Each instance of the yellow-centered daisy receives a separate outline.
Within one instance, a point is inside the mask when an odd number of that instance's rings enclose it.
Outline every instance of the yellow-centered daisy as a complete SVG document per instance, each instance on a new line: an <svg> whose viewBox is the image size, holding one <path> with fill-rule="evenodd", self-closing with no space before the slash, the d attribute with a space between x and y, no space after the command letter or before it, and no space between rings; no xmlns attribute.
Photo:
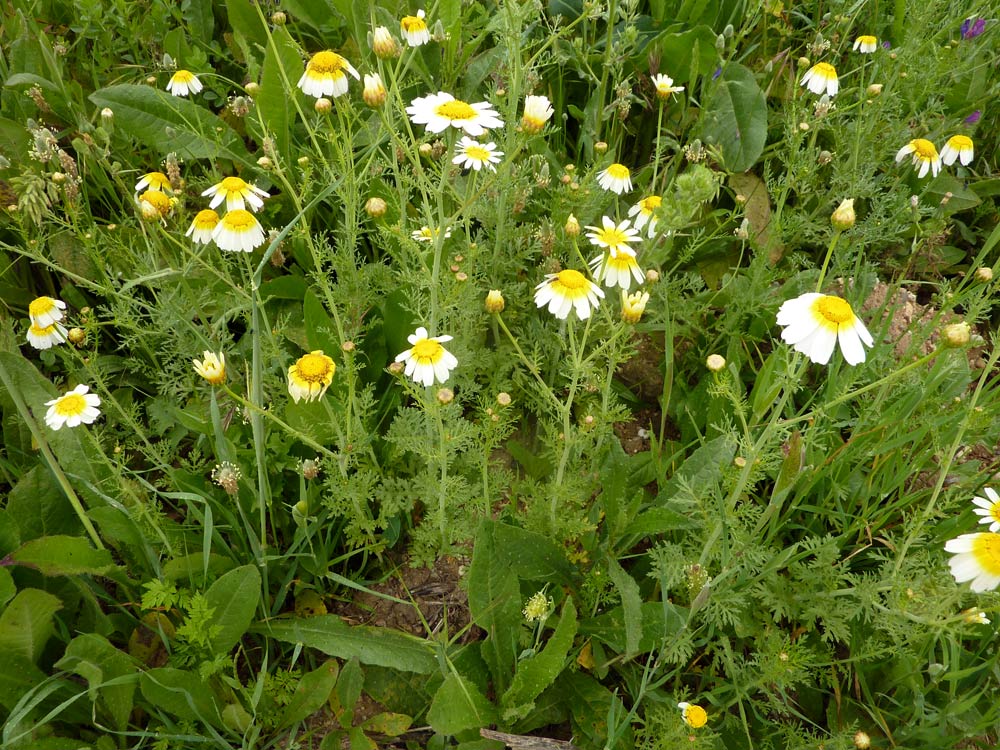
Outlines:
<svg viewBox="0 0 1000 750"><path fill-rule="evenodd" d="M662 100L668 99L677 93L684 91L684 86L674 86L674 81L670 76L663 74L658 74L650 76L658 98Z"/></svg>
<svg viewBox="0 0 1000 750"><path fill-rule="evenodd" d="M912 162L914 167L918 167L918 177L923 178L929 170L935 178L941 170L941 158L932 142L926 139L919 138L912 140L898 151L895 160L898 164L908 155L912 155Z"/></svg>
<svg viewBox="0 0 1000 750"><path fill-rule="evenodd" d="M315 350L298 359L288 370L288 390L293 399L297 404L300 400L311 401L321 398L331 383L336 370L336 366L332 359L321 350Z"/></svg>
<svg viewBox="0 0 1000 750"><path fill-rule="evenodd" d="M502 127L503 123L498 114L488 102L466 103L445 92L438 93L414 99L406 109L413 123L424 125L428 132L439 133L450 127L463 130L469 135L479 137L485 130Z"/></svg>
<svg viewBox="0 0 1000 750"><path fill-rule="evenodd" d="M978 593L995 589L1000 583L1000 534L992 532L980 532L961 535L945 543L945 550L955 555L949 562L952 574L958 584L971 580L971 590Z"/></svg>
<svg viewBox="0 0 1000 750"><path fill-rule="evenodd" d="M419 384L429 387L436 381L442 384L448 380L450 373L458 364L457 359L441 345L453 339L447 335L430 337L425 327L419 327L407 339L412 347L397 355L394 361L405 363L404 374Z"/></svg>
<svg viewBox="0 0 1000 750"><path fill-rule="evenodd" d="M877 48L877 39L875 36L867 35L861 35L856 38L853 46L853 50L864 54L874 53Z"/></svg>
<svg viewBox="0 0 1000 750"><path fill-rule="evenodd" d="M203 85L195 74L187 70L179 69L171 77L166 87L167 91L175 96L184 97L190 94L197 94L203 89Z"/></svg>
<svg viewBox="0 0 1000 750"><path fill-rule="evenodd" d="M593 245L606 248L612 257L616 257L621 254L634 256L636 252L629 244L640 241L639 232L631 226L631 222L627 219L616 225L614 221L608 217L604 215L601 227L587 225L586 229L590 230L586 235Z"/></svg>
<svg viewBox="0 0 1000 750"><path fill-rule="evenodd" d="M214 209L225 199L227 212L236 209L246 209L248 204L253 212L263 207L263 198L270 197L268 193L238 177L230 176L202 192L202 196L211 196L209 207Z"/></svg>
<svg viewBox="0 0 1000 750"><path fill-rule="evenodd" d="M624 253L613 256L609 253L599 255L591 260L590 264L595 280L609 288L617 286L626 291L630 288L632 279L641 284L645 278L645 273L640 269L635 256Z"/></svg>
<svg viewBox="0 0 1000 750"><path fill-rule="evenodd" d="M194 218L185 235L192 238L195 244L207 244L212 241L213 232L220 221L220 217L216 211L211 209L206 209L199 212Z"/></svg>
<svg viewBox="0 0 1000 750"><path fill-rule="evenodd" d="M527 96L524 105L524 110L521 121L522 128L526 133L533 134L540 132L548 121L553 115L554 111L548 98L544 96Z"/></svg>
<svg viewBox="0 0 1000 750"><path fill-rule="evenodd" d="M548 306L548 311L559 319L566 319L571 310L575 310L577 317L582 320L589 318L592 310L599 308L599 300L605 296L599 286L577 270L567 269L554 274L547 274L544 281L537 285L534 298L537 307Z"/></svg>
<svg viewBox="0 0 1000 750"><path fill-rule="evenodd" d="M75 427L81 424L92 424L100 414L98 407L101 402L99 397L95 394L88 393L90 387L81 384L61 397L48 401L44 404L50 408L46 411L45 422L52 430L59 430L64 426Z"/></svg>
<svg viewBox="0 0 1000 750"><path fill-rule="evenodd" d="M493 166L500 162L504 152L497 151L495 142L483 144L467 136L463 136L456 146L456 153L451 163L461 166L466 169L472 169L479 172L484 166L495 173L497 167Z"/></svg>
<svg viewBox="0 0 1000 750"><path fill-rule="evenodd" d="M644 226L648 223L647 237L651 239L655 236L655 229L658 219L655 213L662 203L662 198L657 195L651 195L641 200L630 208L628 212L628 217L634 217L634 224L636 229L641 231Z"/></svg>
<svg viewBox="0 0 1000 750"><path fill-rule="evenodd" d="M696 729L703 727L707 722L707 713L704 708L698 705L685 702L681 702L676 705L681 710L683 721L690 727Z"/></svg>
<svg viewBox="0 0 1000 750"><path fill-rule="evenodd" d="M941 161L945 164L950 166L958 159L962 165L967 166L973 161L974 155L974 145L972 139L964 135L955 135L950 137L941 150L940 155Z"/></svg>
<svg viewBox="0 0 1000 750"><path fill-rule="evenodd" d="M602 189L610 191L619 195L632 190L632 184L630 178L630 170L624 165L618 163L614 163L597 174L598 183Z"/></svg>
<svg viewBox="0 0 1000 750"><path fill-rule="evenodd" d="M430 243L435 241L440 232L437 228L432 228L426 225L417 230L411 231L411 238L419 242L426 243ZM445 231L444 238L446 239L451 236L451 231L449 227Z"/></svg>
<svg viewBox="0 0 1000 750"><path fill-rule="evenodd" d="M226 213L212 232L212 238L221 250L250 252L265 242L265 238L263 228L253 214L243 209L236 209Z"/></svg>
<svg viewBox="0 0 1000 750"><path fill-rule="evenodd" d="M33 348L40 350L46 350L58 344L66 342L67 338L67 329L58 323L52 323L51 325L43 327L31 322L25 338Z"/></svg>
<svg viewBox="0 0 1000 750"><path fill-rule="evenodd" d="M415 16L404 16L400 23L402 36L410 47L416 47L424 45L430 41L430 36L425 17L425 11L420 8Z"/></svg>
<svg viewBox="0 0 1000 750"><path fill-rule="evenodd" d="M973 497L973 504L977 506L973 512L980 517L980 524L989 524L989 532L1000 532L1000 496L994 489L988 488L984 488L985 498L977 496Z"/></svg>
<svg viewBox="0 0 1000 750"><path fill-rule="evenodd" d="M357 80L361 80L357 70L342 56L331 50L325 50L315 54L308 63L305 71L299 80L297 86L306 94L318 99L329 96L336 98L348 92L347 72Z"/></svg>
<svg viewBox="0 0 1000 750"><path fill-rule="evenodd" d="M149 189L137 197L136 201L143 218L151 221L159 219L165 222L165 217L169 215L176 201L165 193L161 191Z"/></svg>
<svg viewBox="0 0 1000 750"><path fill-rule="evenodd" d="M29 317L34 324L41 328L45 328L63 319L64 315L63 311L67 308L66 303L60 300L46 296L35 298L29 305L28 310Z"/></svg>
<svg viewBox="0 0 1000 750"><path fill-rule="evenodd" d="M226 378L225 359L224 353L221 352L217 355L213 352L207 350L203 352L203 360L196 359L192 361L193 366L197 374L211 384L218 385L224 383Z"/></svg>
<svg viewBox="0 0 1000 750"><path fill-rule="evenodd" d="M866 361L865 345L873 347L873 338L862 321L855 315L849 303L840 297L815 293L807 293L783 303L777 312L777 324L783 327L782 340L817 364L827 364L838 341L845 360L852 366Z"/></svg>
<svg viewBox="0 0 1000 750"><path fill-rule="evenodd" d="M821 61L809 69L802 77L800 84L807 87L812 93L820 95L824 93L831 97L837 94L839 87L839 80L836 70L833 65Z"/></svg>
<svg viewBox="0 0 1000 750"><path fill-rule="evenodd" d="M162 172L155 171L146 174L137 182L134 189L136 193L147 190L160 191L169 193L173 192L169 178Z"/></svg>
<svg viewBox="0 0 1000 750"><path fill-rule="evenodd" d="M629 324L633 324L638 323L642 316L649 298L649 292L636 292L628 295L624 289L621 291L622 299L622 304L621 313L623 321Z"/></svg>

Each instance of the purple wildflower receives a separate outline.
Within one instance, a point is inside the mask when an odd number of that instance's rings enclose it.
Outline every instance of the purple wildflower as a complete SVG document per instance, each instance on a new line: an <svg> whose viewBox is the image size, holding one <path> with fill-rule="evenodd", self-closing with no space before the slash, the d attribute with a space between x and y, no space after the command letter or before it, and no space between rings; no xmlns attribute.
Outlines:
<svg viewBox="0 0 1000 750"><path fill-rule="evenodd" d="M969 116L965 118L964 122L968 125L972 125L976 124L979 120L981 116L981 110L974 110Z"/></svg>
<svg viewBox="0 0 1000 750"><path fill-rule="evenodd" d="M886 50L891 49L891 43L888 41L883 41L881 46Z"/></svg>
<svg viewBox="0 0 1000 750"><path fill-rule="evenodd" d="M714 80L718 78L721 75L722 71L722 67L717 67L713 74L712 79Z"/></svg>
<svg viewBox="0 0 1000 750"><path fill-rule="evenodd" d="M963 39L969 40L979 36L985 31L985 19L981 18L967 18L962 24L960 31Z"/></svg>

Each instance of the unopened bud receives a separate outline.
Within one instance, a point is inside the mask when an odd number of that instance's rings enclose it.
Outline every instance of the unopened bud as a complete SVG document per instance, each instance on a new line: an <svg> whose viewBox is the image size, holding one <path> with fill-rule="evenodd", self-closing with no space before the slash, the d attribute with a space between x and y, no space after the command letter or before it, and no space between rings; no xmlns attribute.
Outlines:
<svg viewBox="0 0 1000 750"><path fill-rule="evenodd" d="M486 296L485 305L486 311L491 314L497 314L503 311L505 306L505 301L500 290L490 290Z"/></svg>
<svg viewBox="0 0 1000 750"><path fill-rule="evenodd" d="M831 152L827 150L822 150L819 154L817 158L817 162L821 165L825 165L831 162L833 157Z"/></svg>
<svg viewBox="0 0 1000 750"><path fill-rule="evenodd" d="M648 283L655 283L659 281L660 275L658 271L654 269L650 269L646 271L645 278Z"/></svg>
<svg viewBox="0 0 1000 750"><path fill-rule="evenodd" d="M404 364L401 362L397 362L393 361L388 367L388 370L392 375L397 376L401 375L404 370Z"/></svg>
<svg viewBox="0 0 1000 750"><path fill-rule="evenodd" d="M421 143L418 149L420 156L427 158L431 158L433 154L433 148L431 144L427 143Z"/></svg>
<svg viewBox="0 0 1000 750"><path fill-rule="evenodd" d="M276 26L284 26L287 21L287 17L285 13L280 11L277 11L271 15L271 19L272 23Z"/></svg>
<svg viewBox="0 0 1000 750"><path fill-rule="evenodd" d="M806 132L810 130L810 126L808 122L803 121L798 124L799 131Z"/></svg>
<svg viewBox="0 0 1000 750"><path fill-rule="evenodd" d="M855 733L853 737L853 743L858 750L868 750L871 746L871 740L868 734L860 730Z"/></svg>
<svg viewBox="0 0 1000 750"><path fill-rule="evenodd" d="M258 83L252 81L247 83L244 87L246 94L252 97L256 97L260 92L260 87Z"/></svg>
<svg viewBox="0 0 1000 750"><path fill-rule="evenodd" d="M395 57L399 54L399 47L391 33L385 26L378 26L372 34L371 46L374 53L379 59L387 59Z"/></svg>
<svg viewBox="0 0 1000 750"><path fill-rule="evenodd" d="M454 392L450 389L445 387L439 389L437 392L436 397L439 403L446 405L452 402L454 398Z"/></svg>
<svg viewBox="0 0 1000 750"><path fill-rule="evenodd" d="M570 214L565 224L564 229L567 236L572 237L579 236L581 229L579 222L573 214Z"/></svg>
<svg viewBox="0 0 1000 750"><path fill-rule="evenodd" d="M307 167L310 163L310 158L304 155L297 159L297 163L299 167L303 168Z"/></svg>
<svg viewBox="0 0 1000 750"><path fill-rule="evenodd" d="M384 216L387 210L387 204L385 200L379 197L370 197L365 205L365 210L368 215L373 218L380 218Z"/></svg>
<svg viewBox="0 0 1000 750"><path fill-rule="evenodd" d="M512 401L510 394L505 392L501 392L497 394L497 403L501 406L505 407L510 405Z"/></svg>
<svg viewBox="0 0 1000 750"><path fill-rule="evenodd" d="M706 360L706 366L711 372L716 373L721 371L725 368L726 364L725 358L717 354L710 354Z"/></svg>
<svg viewBox="0 0 1000 750"><path fill-rule="evenodd" d="M856 217L853 205L853 199L844 199L831 216L831 223L836 230L840 231L844 231L853 227L856 221Z"/></svg>
<svg viewBox="0 0 1000 750"><path fill-rule="evenodd" d="M323 97L319 97L314 104L314 110L320 114L328 114L332 108L332 103L330 99Z"/></svg>
<svg viewBox="0 0 1000 750"><path fill-rule="evenodd" d="M594 148L595 152L599 154L603 154L607 151L609 147L607 143L603 141L599 141L594 144Z"/></svg>
<svg viewBox="0 0 1000 750"><path fill-rule="evenodd" d="M67 336L70 342L77 346L81 346L85 342L86 334L84 330L78 327L74 327L68 331Z"/></svg>
<svg viewBox="0 0 1000 750"><path fill-rule="evenodd" d="M341 344L341 348L345 353L349 353L355 351L356 347L355 343L351 340L347 340Z"/></svg>
<svg viewBox="0 0 1000 750"><path fill-rule="evenodd" d="M867 92L868 96L876 96L880 95L883 89L883 84L872 83L867 88Z"/></svg>
<svg viewBox="0 0 1000 750"><path fill-rule="evenodd" d="M272 160L268 157L264 156L258 159L257 163L260 168L265 170L269 170L272 168L273 164Z"/></svg>
<svg viewBox="0 0 1000 750"><path fill-rule="evenodd" d="M809 58L802 56L804 57L799 57L797 61L797 65L800 69L804 69L810 67L810 62Z"/></svg>
<svg viewBox="0 0 1000 750"><path fill-rule="evenodd" d="M363 99L368 106L376 109L385 103L387 96L387 92L378 73L364 74L364 87L362 95Z"/></svg>
<svg viewBox="0 0 1000 750"><path fill-rule="evenodd" d="M989 283L993 278L993 270L989 267L980 267L975 272L975 280L981 283Z"/></svg>
<svg viewBox="0 0 1000 750"><path fill-rule="evenodd" d="M114 118L114 112L110 107L106 107L101 110L100 115L105 125L109 124Z"/></svg>
<svg viewBox="0 0 1000 750"><path fill-rule="evenodd" d="M942 330L942 340L947 347L956 348L962 348L969 344L971 336L971 328L969 324L963 321L963 322L951 324L944 326Z"/></svg>

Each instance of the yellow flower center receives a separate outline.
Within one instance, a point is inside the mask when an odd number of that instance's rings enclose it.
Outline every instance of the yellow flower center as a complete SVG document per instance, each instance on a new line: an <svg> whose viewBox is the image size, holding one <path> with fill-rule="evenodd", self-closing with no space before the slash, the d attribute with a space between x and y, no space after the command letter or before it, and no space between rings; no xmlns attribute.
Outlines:
<svg viewBox="0 0 1000 750"><path fill-rule="evenodd" d="M616 227L611 228L603 228L597 231L595 236L599 240L604 243L610 248L616 249L620 246L628 243L628 237L625 232L621 231Z"/></svg>
<svg viewBox="0 0 1000 750"><path fill-rule="evenodd" d="M973 142L968 136L960 135L956 135L949 138L948 144L954 149L960 151L974 148L973 147Z"/></svg>
<svg viewBox="0 0 1000 750"><path fill-rule="evenodd" d="M145 175L143 179L147 182L149 189L156 190L170 187L169 177L159 172L154 172Z"/></svg>
<svg viewBox="0 0 1000 750"><path fill-rule="evenodd" d="M195 78L194 74L189 71L181 69L176 71L172 78L175 83L181 83L183 84L192 82Z"/></svg>
<svg viewBox="0 0 1000 750"><path fill-rule="evenodd" d="M630 177L630 170L623 165L615 163L609 166L607 170L607 175L617 180L626 179Z"/></svg>
<svg viewBox="0 0 1000 750"><path fill-rule="evenodd" d="M212 229L218 224L219 218L217 212L211 209L207 209L199 212L196 216L193 223L197 229Z"/></svg>
<svg viewBox="0 0 1000 750"><path fill-rule="evenodd" d="M833 65L824 62L820 62L815 65L813 69L814 73L825 79L837 79L837 74Z"/></svg>
<svg viewBox="0 0 1000 750"><path fill-rule="evenodd" d="M467 120L475 118L477 114L476 110L466 102L457 99L448 101L438 105L435 110L435 114L450 120Z"/></svg>
<svg viewBox="0 0 1000 750"><path fill-rule="evenodd" d="M1000 522L1000 501L992 504L989 510L990 517L995 521Z"/></svg>
<svg viewBox="0 0 1000 750"><path fill-rule="evenodd" d="M659 196L653 195L655 196L650 196L640 201L641 211L647 214L651 213L662 204L662 198Z"/></svg>
<svg viewBox="0 0 1000 750"><path fill-rule="evenodd" d="M56 306L53 299L48 297L38 297L29 304L29 317L36 318L42 315L47 314L55 310Z"/></svg>
<svg viewBox="0 0 1000 750"><path fill-rule="evenodd" d="M245 181L238 177L225 177L220 184L220 190L223 191L233 193L239 193L245 190L249 186Z"/></svg>
<svg viewBox="0 0 1000 750"><path fill-rule="evenodd" d="M707 722L707 712L701 706L695 705L691 705L684 709L683 718L688 725L696 729L704 726Z"/></svg>
<svg viewBox="0 0 1000 750"><path fill-rule="evenodd" d="M481 146L470 146L465 149L465 155L470 158L476 161L484 162L488 161L491 155L487 149Z"/></svg>
<svg viewBox="0 0 1000 750"><path fill-rule="evenodd" d="M421 364L428 363L435 363L440 359L444 350L440 343L429 338L419 340L412 348L411 352L413 357L418 360Z"/></svg>
<svg viewBox="0 0 1000 750"><path fill-rule="evenodd" d="M223 224L229 229L236 232L242 232L249 231L255 226L256 221L251 213L245 210L239 209L228 212L223 219Z"/></svg>
<svg viewBox="0 0 1000 750"><path fill-rule="evenodd" d="M320 383L325 381L332 376L332 360L320 351L317 351L303 356L296 362L297 373L300 379L310 383Z"/></svg>
<svg viewBox="0 0 1000 750"><path fill-rule="evenodd" d="M330 50L326 50L315 54L309 62L306 68L310 71L319 74L333 74L341 71L345 65L345 60L338 54Z"/></svg>
<svg viewBox="0 0 1000 750"><path fill-rule="evenodd" d="M992 533L981 533L972 542L972 553L978 565L985 571L991 575L1000 575L1000 534Z"/></svg>
<svg viewBox="0 0 1000 750"><path fill-rule="evenodd" d="M580 291L586 289L588 285L586 277L581 273L572 269L567 269L558 273L555 280L557 283L562 285L566 291L571 293Z"/></svg>
<svg viewBox="0 0 1000 750"><path fill-rule="evenodd" d="M170 210L171 204L169 197L159 190L148 190L141 196L140 200L149 204L160 214L165 214Z"/></svg>
<svg viewBox="0 0 1000 750"><path fill-rule="evenodd" d="M877 39L875 36L867 35L860 35L857 39L860 45L874 45L877 43Z"/></svg>
<svg viewBox="0 0 1000 750"><path fill-rule="evenodd" d="M924 161L932 161L937 158L938 154L936 148L932 142L926 139L915 139L910 142L915 156Z"/></svg>
<svg viewBox="0 0 1000 750"><path fill-rule="evenodd" d="M70 417L82 414L88 405L83 395L75 393L71 393L62 397L53 405L56 412L59 416Z"/></svg>
<svg viewBox="0 0 1000 750"><path fill-rule="evenodd" d="M427 29L426 22L422 18L414 16L406 16L401 19L401 29L405 32L410 33L419 32Z"/></svg>
<svg viewBox="0 0 1000 750"><path fill-rule="evenodd" d="M853 311L849 303L844 299L834 296L822 296L814 304L815 311L823 318L836 326L851 321L854 316Z"/></svg>

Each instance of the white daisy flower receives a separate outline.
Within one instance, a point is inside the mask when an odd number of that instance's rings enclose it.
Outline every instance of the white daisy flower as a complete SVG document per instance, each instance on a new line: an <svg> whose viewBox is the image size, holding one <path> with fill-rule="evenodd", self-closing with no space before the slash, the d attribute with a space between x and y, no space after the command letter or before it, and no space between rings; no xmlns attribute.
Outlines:
<svg viewBox="0 0 1000 750"><path fill-rule="evenodd" d="M360 74L345 58L330 49L315 53L308 63L305 71L296 85L306 94L318 99L329 96L336 98L348 92L347 72L357 80L360 80Z"/></svg>
<svg viewBox="0 0 1000 750"><path fill-rule="evenodd" d="M202 196L207 197L211 196L209 207L214 209L225 200L227 212L237 209L246 209L249 203L250 210L257 211L264 206L262 198L270 197L268 193L238 177L233 176L226 178L202 192Z"/></svg>
<svg viewBox="0 0 1000 750"><path fill-rule="evenodd" d="M662 198L657 195L651 195L641 200L630 208L628 212L628 217L634 217L634 225L637 230L641 230L648 223L647 237L651 239L655 236L655 229L658 219L655 212L662 205Z"/></svg>
<svg viewBox="0 0 1000 750"><path fill-rule="evenodd" d="M949 562L952 574L957 583L972 581L971 590L977 593L995 589L1000 583L1000 534L991 532L979 532L962 535L945 543L945 550L955 555Z"/></svg>
<svg viewBox="0 0 1000 750"><path fill-rule="evenodd" d="M428 96L415 98L406 109L413 123L425 125L428 132L439 133L450 127L463 130L470 136L481 136L485 130L502 127L503 123L498 114L487 101L470 104L454 98L450 93L440 92Z"/></svg>
<svg viewBox="0 0 1000 750"><path fill-rule="evenodd" d="M598 183L602 189L610 191L619 195L632 190L632 185L630 177L630 170L622 164L615 163L598 173L597 177Z"/></svg>
<svg viewBox="0 0 1000 750"><path fill-rule="evenodd" d="M677 93L684 91L684 86L674 86L674 81L670 76L663 74L656 74L651 77L658 98L665 100Z"/></svg>
<svg viewBox="0 0 1000 750"><path fill-rule="evenodd" d="M288 370L288 390L295 403L304 400L308 402L321 398L331 383L336 370L336 366L332 359L321 350L315 350L298 359Z"/></svg>
<svg viewBox="0 0 1000 750"><path fill-rule="evenodd" d="M52 430L59 430L64 426L75 427L81 424L92 424L100 414L98 407L101 402L99 397L95 394L88 393L90 387L80 384L76 388L60 397L46 402L45 405L50 407L47 411L45 418L46 423Z"/></svg>
<svg viewBox="0 0 1000 750"><path fill-rule="evenodd" d="M870 54L875 52L877 48L877 39L875 36L867 35L861 35L856 38L852 49L863 54Z"/></svg>
<svg viewBox="0 0 1000 750"><path fill-rule="evenodd" d="M250 252L264 242L266 238L262 227L253 214L243 209L236 209L226 213L212 232L212 238L221 250Z"/></svg>
<svg viewBox="0 0 1000 750"><path fill-rule="evenodd" d="M26 335L26 339L33 348L40 350L46 350L58 344L65 343L67 339L67 329L59 323L52 323L51 325L42 327L33 322L30 325Z"/></svg>
<svg viewBox="0 0 1000 750"><path fill-rule="evenodd" d="M635 256L636 251L629 244L640 241L639 232L631 226L631 222L627 219L616 225L614 221L606 216L602 216L602 227L587 226L588 231L586 235L590 240L592 244L600 247L607 248L611 256L615 257L621 254Z"/></svg>
<svg viewBox="0 0 1000 750"><path fill-rule="evenodd" d="M473 169L479 172L484 166L492 171L496 171L495 164L500 163L503 152L497 151L495 142L483 144L467 136L463 136L456 146L456 154L451 162L466 169Z"/></svg>
<svg viewBox="0 0 1000 750"><path fill-rule="evenodd" d="M916 168L919 164L918 177L923 178L929 170L935 178L940 172L942 160L933 143L927 139L919 138L910 141L898 151L895 160L899 164L907 155L912 154L912 163Z"/></svg>
<svg viewBox="0 0 1000 750"><path fill-rule="evenodd" d="M218 213L210 208L199 212L194 218L184 236L192 237L195 244L208 244L212 241L213 233L220 220Z"/></svg>
<svg viewBox="0 0 1000 750"><path fill-rule="evenodd" d="M146 174L135 184L135 191L137 194L147 190L160 191L169 193L173 192L169 178L162 172L155 171Z"/></svg>
<svg viewBox="0 0 1000 750"><path fill-rule="evenodd" d="M554 111L548 98L544 96L527 96L524 105L524 110L521 121L522 129L529 134L534 134L540 132L548 121L553 116Z"/></svg>
<svg viewBox="0 0 1000 750"><path fill-rule="evenodd" d="M171 77L166 87L167 91L175 96L184 97L189 94L198 94L204 87L196 75L187 70L179 69Z"/></svg>
<svg viewBox="0 0 1000 750"><path fill-rule="evenodd" d="M426 243L434 242L439 233L438 229L424 225L418 230L411 231L411 238L419 242ZM446 228L444 236L445 239L450 238L451 234L450 228Z"/></svg>
<svg viewBox="0 0 1000 750"><path fill-rule="evenodd" d="M425 11L420 8L415 16L404 16L401 20L401 34L410 47L416 47L424 45L430 41L430 35L425 18Z"/></svg>
<svg viewBox="0 0 1000 750"><path fill-rule="evenodd" d="M985 498L977 496L973 497L973 503L977 506L973 512L977 515L981 516L979 523L984 524L989 524L989 532L1000 532L1000 496L994 489L986 487L984 491L987 497Z"/></svg>
<svg viewBox="0 0 1000 750"><path fill-rule="evenodd" d="M835 96L839 89L839 80L836 70L833 65L821 61L809 69L800 81L800 85L806 86L813 93L819 95L825 93L831 97Z"/></svg>
<svg viewBox="0 0 1000 750"><path fill-rule="evenodd" d="M815 293L807 293L783 303L777 312L777 324L783 327L781 336L784 341L816 363L826 365L838 341L845 359L851 366L865 361L866 355L864 345L873 346L873 339L863 322L855 315L849 303L840 297Z"/></svg>
<svg viewBox="0 0 1000 750"><path fill-rule="evenodd" d="M599 299L604 298L604 293L599 286L578 271L571 269L567 269L555 274L547 274L544 281L537 285L534 297L535 302L538 307L548 306L548 311L559 319L566 319L571 310L575 310L577 317L582 320L589 318L592 310L599 308Z"/></svg>
<svg viewBox="0 0 1000 750"><path fill-rule="evenodd" d="M619 287L625 291L629 291L633 277L640 285L645 279L645 273L640 268L634 255L623 253L612 257L610 253L596 256L590 262L593 274L598 283L602 283L609 288Z"/></svg>
<svg viewBox="0 0 1000 750"><path fill-rule="evenodd" d="M29 304L28 311L29 317L34 324L40 328L45 328L57 322L61 321L64 317L63 311L67 308L66 303L58 299L44 296L35 299Z"/></svg>
<svg viewBox="0 0 1000 750"><path fill-rule="evenodd" d="M425 327L418 327L413 335L408 336L408 341L412 346L395 357L395 362L405 362L405 375L428 388L436 381L442 384L448 380L450 373L458 364L457 359L441 345L452 340L452 336L444 335L430 338Z"/></svg>
<svg viewBox="0 0 1000 750"><path fill-rule="evenodd" d="M964 135L954 135L948 139L946 143L942 148L940 154L941 161L945 164L950 166L958 159L962 165L967 166L973 161L974 155L974 145L972 139Z"/></svg>

